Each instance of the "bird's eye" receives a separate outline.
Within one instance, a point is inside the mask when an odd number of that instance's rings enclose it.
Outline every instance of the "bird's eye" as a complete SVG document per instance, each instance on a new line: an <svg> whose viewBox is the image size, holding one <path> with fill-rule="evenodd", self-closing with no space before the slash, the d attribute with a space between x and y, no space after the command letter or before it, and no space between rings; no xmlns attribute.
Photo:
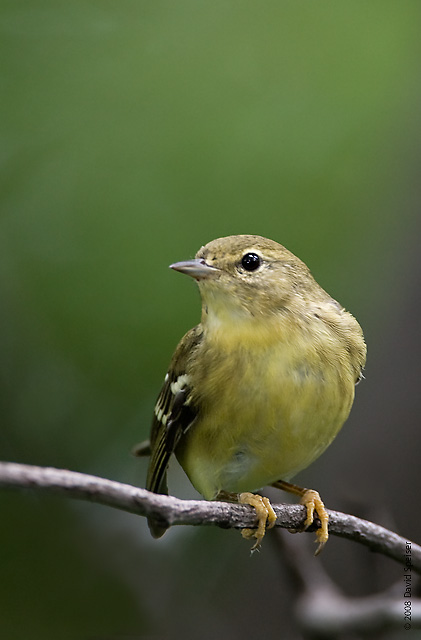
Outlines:
<svg viewBox="0 0 421 640"><path fill-rule="evenodd" d="M261 263L261 259L257 254L253 253L246 253L243 257L241 261L241 264L243 268L247 271L254 271L259 267Z"/></svg>

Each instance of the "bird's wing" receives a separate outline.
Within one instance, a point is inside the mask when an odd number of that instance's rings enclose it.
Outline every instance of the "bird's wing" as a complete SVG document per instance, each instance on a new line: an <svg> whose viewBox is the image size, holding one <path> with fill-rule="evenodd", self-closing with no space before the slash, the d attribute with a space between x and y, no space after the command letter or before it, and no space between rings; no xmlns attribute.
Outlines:
<svg viewBox="0 0 421 640"><path fill-rule="evenodd" d="M202 333L200 327L195 327L186 334L179 344L175 352L163 385L155 406L150 441L150 458L146 485L146 489L156 493L167 494L167 469L170 458L180 440L195 420L197 413L197 409L191 402L189 374L185 372L188 368L188 360L194 350L202 339ZM163 533L162 527L156 527L154 532L153 522L149 522L151 531L157 537Z"/></svg>

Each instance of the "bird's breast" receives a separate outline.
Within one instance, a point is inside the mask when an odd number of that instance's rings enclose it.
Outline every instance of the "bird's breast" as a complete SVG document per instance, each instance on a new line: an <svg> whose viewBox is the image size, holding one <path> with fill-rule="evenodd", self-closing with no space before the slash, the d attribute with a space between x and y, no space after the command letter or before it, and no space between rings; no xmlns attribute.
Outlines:
<svg viewBox="0 0 421 640"><path fill-rule="evenodd" d="M180 462L196 489L209 500L221 490L233 492L252 491L279 479L287 480L318 457L333 439L347 417L353 401L354 387L352 368L347 361L345 350L330 354L323 348L318 348L314 340L278 339L265 342L254 335L252 340L243 339L234 343L225 339L218 345L208 341L200 347L206 350L203 358L195 358L195 362L206 362L208 366L194 368L189 372L193 390L193 402L199 409L197 420L185 437L177 453Z"/></svg>

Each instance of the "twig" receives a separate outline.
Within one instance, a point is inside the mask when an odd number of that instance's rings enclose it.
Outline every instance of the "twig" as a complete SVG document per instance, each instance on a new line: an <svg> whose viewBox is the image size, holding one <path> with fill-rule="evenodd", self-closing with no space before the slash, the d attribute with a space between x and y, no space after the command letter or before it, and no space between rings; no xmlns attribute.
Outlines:
<svg viewBox="0 0 421 640"><path fill-rule="evenodd" d="M69 497L98 503L139 515L150 516L168 526L175 525L218 525L225 528L249 528L255 526L255 512L253 508L245 505L197 500L181 500L171 496L158 495L133 486L90 475L59 469L5 462L0 462L0 487L9 488L30 488ZM356 541L403 564L407 557L406 553L408 541L391 531L365 520L335 511L329 511L329 530L331 534ZM289 529L301 529L305 518L305 507L298 505L281 504L273 505L277 516L277 526ZM410 562L413 570L421 573L421 547L411 542ZM315 530L314 524L309 530Z"/></svg>
<svg viewBox="0 0 421 640"><path fill-rule="evenodd" d="M404 598L403 579L382 592L362 597L350 597L345 595L329 576L321 562L313 562L308 546L296 536L281 536L278 529L276 539L283 564L289 571L292 579L289 583L295 586L296 592L292 604L298 626L304 631L306 638L324 639L358 635L376 634L386 629L410 629L421 628L421 599L414 597L416 592L416 583L412 584L411 595ZM410 608L405 608L404 602L410 600Z"/></svg>

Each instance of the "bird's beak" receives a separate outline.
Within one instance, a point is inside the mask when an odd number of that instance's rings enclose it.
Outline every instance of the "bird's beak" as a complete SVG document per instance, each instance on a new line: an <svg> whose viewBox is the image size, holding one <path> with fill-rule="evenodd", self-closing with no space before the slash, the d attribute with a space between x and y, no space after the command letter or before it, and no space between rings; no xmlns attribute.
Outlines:
<svg viewBox="0 0 421 640"><path fill-rule="evenodd" d="M219 273L219 269L216 268L209 265L202 259L195 259L191 260L185 261L175 263L170 265L170 268L190 276L198 280L211 277L216 275Z"/></svg>

